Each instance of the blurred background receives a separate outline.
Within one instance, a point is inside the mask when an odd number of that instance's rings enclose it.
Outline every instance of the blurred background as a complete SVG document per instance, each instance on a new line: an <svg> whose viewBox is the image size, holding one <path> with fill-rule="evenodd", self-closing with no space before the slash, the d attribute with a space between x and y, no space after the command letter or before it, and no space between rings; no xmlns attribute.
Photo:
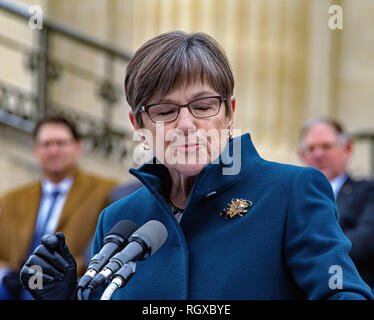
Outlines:
<svg viewBox="0 0 374 320"><path fill-rule="evenodd" d="M160 33L175 30L190 32L201 31L210 34L222 44L231 62L236 82L235 93L237 100L235 116L235 128L250 133L259 152L265 159L300 165L297 150L299 130L306 119L313 116L331 116L342 122L354 138L354 155L350 165L353 176L374 176L374 0L22 0L0 0L0 193L39 177L38 167L31 153L31 132L36 120L47 112L61 113L75 120L84 138L85 153L81 161L82 168L125 181L129 181L128 169L134 165L132 151L134 147L132 127L128 119L129 108L124 97L123 83L126 63L137 48L148 39ZM342 7L342 29L331 29L328 24L335 15L328 10L333 4ZM31 18L37 14L35 9L42 9L42 30Z"/></svg>

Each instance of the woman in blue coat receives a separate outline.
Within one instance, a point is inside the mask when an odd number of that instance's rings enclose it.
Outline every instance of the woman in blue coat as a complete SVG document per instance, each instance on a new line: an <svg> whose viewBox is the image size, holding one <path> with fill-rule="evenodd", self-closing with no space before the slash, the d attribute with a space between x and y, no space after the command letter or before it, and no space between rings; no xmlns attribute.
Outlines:
<svg viewBox="0 0 374 320"><path fill-rule="evenodd" d="M338 223L338 217L332 190L324 175L317 170L270 162L261 158L253 145L249 133L232 138L235 105L233 76L226 56L215 40L202 33L189 34L172 32L159 35L145 43L133 56L127 67L125 82L126 96L131 109L130 120L140 136L144 156L150 155L151 159L139 168L129 170L145 185L131 195L120 200L105 209L100 215L93 245L93 255L100 251L104 237L119 220L130 219L140 226L150 220L158 220L167 228L168 236L162 247L155 253L143 261L136 261L136 273L127 284L113 295L113 299L373 299L371 290L362 280L349 256L350 242L344 235ZM71 291L75 288L74 277L69 277ZM103 290L97 290L94 296L99 299ZM61 257L68 255L68 250L61 250Z"/></svg>

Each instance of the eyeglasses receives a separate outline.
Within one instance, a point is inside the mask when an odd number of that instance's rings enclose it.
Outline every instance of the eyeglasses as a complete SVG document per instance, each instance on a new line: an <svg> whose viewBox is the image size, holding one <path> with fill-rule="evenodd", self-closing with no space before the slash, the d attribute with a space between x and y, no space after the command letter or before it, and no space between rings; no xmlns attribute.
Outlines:
<svg viewBox="0 0 374 320"><path fill-rule="evenodd" d="M181 108L187 107L192 115L197 118L207 118L215 116L219 113L222 102L227 100L226 98L219 96L212 96L194 100L186 104L182 105L170 103L157 103L144 106L140 108L139 112L146 112L153 123L166 123L175 121L178 118Z"/></svg>
<svg viewBox="0 0 374 320"><path fill-rule="evenodd" d="M36 141L36 146L40 147L42 149L47 149L53 145L54 145L58 148L64 148L71 144L73 141L73 139L67 139L65 140L60 140L42 141Z"/></svg>
<svg viewBox="0 0 374 320"><path fill-rule="evenodd" d="M340 145L337 143L322 143L324 144L312 145L303 146L302 151L308 154L310 154L314 152L317 148L321 149L324 152L328 152Z"/></svg>

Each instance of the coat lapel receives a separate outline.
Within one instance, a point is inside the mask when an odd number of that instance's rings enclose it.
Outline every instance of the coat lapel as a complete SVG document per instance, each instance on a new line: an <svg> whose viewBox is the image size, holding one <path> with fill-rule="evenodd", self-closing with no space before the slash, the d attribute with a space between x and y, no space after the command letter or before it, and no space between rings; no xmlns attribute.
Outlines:
<svg viewBox="0 0 374 320"><path fill-rule="evenodd" d="M349 207L349 203L351 200L350 194L352 193L353 189L353 185L354 183L352 179L348 176L346 180L343 185L339 191L337 196L336 201L340 216L341 217L345 216L346 212L346 210L345 209Z"/></svg>
<svg viewBox="0 0 374 320"><path fill-rule="evenodd" d="M42 193L41 183L39 182L33 187L25 193L20 202L22 209L19 211L22 212L22 223L18 225L20 225L20 232L22 240L21 240L20 244L19 252L26 252L30 249L27 247L31 242L31 240L34 234L35 226L36 221ZM22 247L24 247L22 251L20 248Z"/></svg>
<svg viewBox="0 0 374 320"><path fill-rule="evenodd" d="M78 169L74 175L74 180L71 188L67 196L65 204L63 208L57 228L57 230L62 230L69 219L77 210L81 201L85 196L86 191L87 193L88 181L84 177Z"/></svg>

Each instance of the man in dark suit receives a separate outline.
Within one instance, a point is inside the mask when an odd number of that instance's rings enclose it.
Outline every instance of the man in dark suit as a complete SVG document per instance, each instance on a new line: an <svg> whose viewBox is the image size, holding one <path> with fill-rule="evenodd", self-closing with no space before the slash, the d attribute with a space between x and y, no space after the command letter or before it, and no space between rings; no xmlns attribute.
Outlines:
<svg viewBox="0 0 374 320"><path fill-rule="evenodd" d="M352 142L340 123L332 119L324 118L314 118L306 122L301 131L300 139L299 156L307 166L315 167L323 172L330 182L334 192L339 213L339 222L342 229L352 243L350 255L364 280L372 287L374 286L374 181L368 180L356 180L351 177L348 172L348 164L352 154Z"/></svg>

